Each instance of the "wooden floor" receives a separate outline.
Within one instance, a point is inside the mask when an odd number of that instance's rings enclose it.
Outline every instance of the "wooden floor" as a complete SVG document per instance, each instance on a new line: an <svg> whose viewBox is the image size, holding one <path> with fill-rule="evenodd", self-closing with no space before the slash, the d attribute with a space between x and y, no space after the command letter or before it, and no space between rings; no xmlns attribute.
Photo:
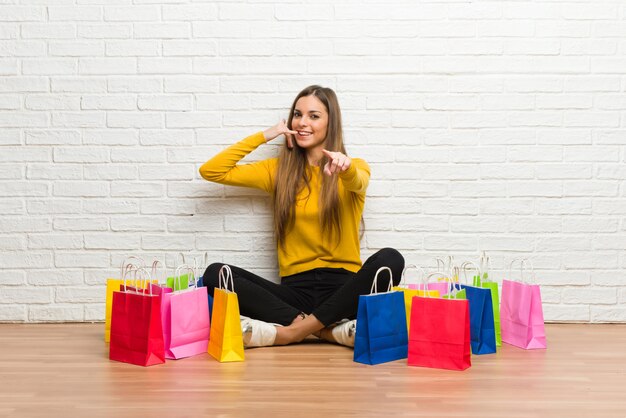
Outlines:
<svg viewBox="0 0 626 418"><path fill-rule="evenodd" d="M352 362L352 349L311 340L299 345L247 350L245 363L220 364L207 354L147 368L109 361L107 345L103 341L103 324L0 324L0 416L23 417L253 417L389 417L408 416L443 417L626 417L626 325L551 324L546 326L549 348L541 351L526 351L505 345L496 355L472 356L472 368L462 372L407 367L405 360L374 366L368 366Z"/></svg>

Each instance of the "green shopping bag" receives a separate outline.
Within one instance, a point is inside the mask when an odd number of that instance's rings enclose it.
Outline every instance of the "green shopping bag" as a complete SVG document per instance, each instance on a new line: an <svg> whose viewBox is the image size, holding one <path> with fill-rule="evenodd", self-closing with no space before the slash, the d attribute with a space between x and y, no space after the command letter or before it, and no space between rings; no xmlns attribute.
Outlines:
<svg viewBox="0 0 626 418"><path fill-rule="evenodd" d="M189 276L188 274L184 274L179 277L180 278L174 277L168 277L166 280L166 286L176 291L187 289L189 286Z"/></svg>
<svg viewBox="0 0 626 418"><path fill-rule="evenodd" d="M460 285L456 285L452 285L451 290L448 294L445 295L441 298L448 299L457 299L462 300L467 299L466 295L466 291L465 289L461 289L457 286L461 286Z"/></svg>
<svg viewBox="0 0 626 418"><path fill-rule="evenodd" d="M454 266L451 270L451 277L445 278L449 285L449 289L448 293L443 296L444 299L467 299L466 294L466 290L461 288L458 280L459 274L459 268Z"/></svg>
<svg viewBox="0 0 626 418"><path fill-rule="evenodd" d="M189 285L189 274L184 274L179 277L167 277L166 282L166 286L176 291L188 289ZM208 265L208 252L205 252L204 257L204 261L201 265L194 256L193 261L193 270L194 274L191 275L192 279L196 279L202 276L204 270ZM176 261L177 265L191 265L191 263L187 263L185 255L182 252L178 254ZM197 282L193 281L192 284ZM178 260L179 257L181 261Z"/></svg>

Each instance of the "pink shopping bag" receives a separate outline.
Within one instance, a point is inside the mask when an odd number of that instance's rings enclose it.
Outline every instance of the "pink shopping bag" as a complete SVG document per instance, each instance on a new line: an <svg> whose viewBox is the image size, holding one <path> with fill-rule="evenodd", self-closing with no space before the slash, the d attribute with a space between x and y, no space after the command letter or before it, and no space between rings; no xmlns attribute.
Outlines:
<svg viewBox="0 0 626 418"><path fill-rule="evenodd" d="M162 311L165 352L165 357L169 359L178 359L200 354L207 352L210 332L210 322L208 306L208 295L205 287L197 288L192 266L179 266L176 271L176 280L186 276L189 281L189 286L177 292L165 287L162 297ZM181 274L185 270L185 275Z"/></svg>
<svg viewBox="0 0 626 418"><path fill-rule="evenodd" d="M502 342L525 349L543 349L547 348L541 297L539 285L504 279L502 283L502 290L500 314ZM522 281L523 277L524 264L530 261L521 259ZM530 276L534 278L534 272L531 272Z"/></svg>
<svg viewBox="0 0 626 418"><path fill-rule="evenodd" d="M426 283L412 284L407 285L411 289L415 289L425 291L437 291L440 297L446 295L451 287L449 281L453 276L452 271L454 260L452 256L448 256L446 260L440 258L436 258L437 266L437 272L429 274L426 279ZM435 276L439 276L436 281L430 280L430 278Z"/></svg>
<svg viewBox="0 0 626 418"><path fill-rule="evenodd" d="M426 282L428 283L413 284L409 284L408 287L410 289L414 289L424 291L437 291L441 297L447 293L451 285L447 282Z"/></svg>

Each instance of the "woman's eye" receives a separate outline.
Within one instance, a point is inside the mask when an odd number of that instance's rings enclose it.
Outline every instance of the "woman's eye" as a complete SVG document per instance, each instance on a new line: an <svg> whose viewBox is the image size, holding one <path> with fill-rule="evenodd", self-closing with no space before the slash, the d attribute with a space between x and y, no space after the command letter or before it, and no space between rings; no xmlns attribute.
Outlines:
<svg viewBox="0 0 626 418"><path fill-rule="evenodd" d="M317 119L320 117L317 115L312 115L311 118L313 119Z"/></svg>

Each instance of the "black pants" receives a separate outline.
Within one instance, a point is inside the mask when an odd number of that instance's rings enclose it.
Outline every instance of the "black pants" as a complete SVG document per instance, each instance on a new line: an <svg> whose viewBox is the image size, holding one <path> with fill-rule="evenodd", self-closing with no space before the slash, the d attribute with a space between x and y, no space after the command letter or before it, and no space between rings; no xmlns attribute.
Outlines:
<svg viewBox="0 0 626 418"><path fill-rule="evenodd" d="M385 248L370 256L358 272L354 273L343 269L319 268L281 278L281 284L274 283L238 267L230 266L233 273L234 287L238 297L241 315L268 322L289 325L300 312L313 315L326 326L330 325L344 318L352 319L356 318L359 295L369 294L376 273L379 268L385 266L389 267L393 274L393 284L398 285L405 262L401 254L395 249ZM209 295L213 296L214 287L219 287L218 273L223 264L215 263L207 267L202 279ZM389 282L389 271L382 271L378 277L377 287L379 292L387 290Z"/></svg>

